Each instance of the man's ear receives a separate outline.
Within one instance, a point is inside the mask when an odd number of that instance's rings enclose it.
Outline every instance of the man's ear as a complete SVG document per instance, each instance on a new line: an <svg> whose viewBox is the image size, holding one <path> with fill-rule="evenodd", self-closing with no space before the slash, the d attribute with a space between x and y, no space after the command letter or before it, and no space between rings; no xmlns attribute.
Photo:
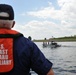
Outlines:
<svg viewBox="0 0 76 75"><path fill-rule="evenodd" d="M13 21L12 29L14 27L15 23L15 21Z"/></svg>

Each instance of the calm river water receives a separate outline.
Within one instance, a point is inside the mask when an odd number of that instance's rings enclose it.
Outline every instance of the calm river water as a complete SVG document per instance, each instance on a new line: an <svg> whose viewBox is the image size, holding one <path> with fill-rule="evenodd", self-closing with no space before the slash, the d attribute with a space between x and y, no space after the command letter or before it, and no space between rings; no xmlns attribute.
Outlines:
<svg viewBox="0 0 76 75"><path fill-rule="evenodd" d="M52 48L48 47L44 48L42 46L42 42L35 42L37 45L48 59L53 63L53 68L55 75L76 75L76 42L56 42L62 46L57 48ZM38 75L36 73L32 72L32 75Z"/></svg>

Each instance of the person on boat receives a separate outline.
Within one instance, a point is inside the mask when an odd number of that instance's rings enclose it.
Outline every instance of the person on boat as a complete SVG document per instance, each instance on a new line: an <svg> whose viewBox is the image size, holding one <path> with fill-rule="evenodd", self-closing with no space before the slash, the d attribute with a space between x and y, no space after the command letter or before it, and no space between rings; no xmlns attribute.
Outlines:
<svg viewBox="0 0 76 75"><path fill-rule="evenodd" d="M47 47L47 42L43 42L43 47Z"/></svg>
<svg viewBox="0 0 76 75"><path fill-rule="evenodd" d="M31 36L28 36L28 39L32 40Z"/></svg>
<svg viewBox="0 0 76 75"><path fill-rule="evenodd" d="M0 75L30 75L30 68L38 74L41 75L54 75L54 72L52 68L53 63L48 60L41 51L36 44L27 38L23 36L23 34L15 30L12 30L12 28L13 28L15 24L14 17L14 11L12 6L7 4L0 4Z"/></svg>

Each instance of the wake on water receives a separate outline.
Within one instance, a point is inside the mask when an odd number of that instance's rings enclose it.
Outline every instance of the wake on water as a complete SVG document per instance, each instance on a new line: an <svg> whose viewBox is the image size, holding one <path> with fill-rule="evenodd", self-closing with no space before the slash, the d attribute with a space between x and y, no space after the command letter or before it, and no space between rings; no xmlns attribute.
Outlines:
<svg viewBox="0 0 76 75"><path fill-rule="evenodd" d="M61 45L61 47L76 47L76 46L68 45Z"/></svg>

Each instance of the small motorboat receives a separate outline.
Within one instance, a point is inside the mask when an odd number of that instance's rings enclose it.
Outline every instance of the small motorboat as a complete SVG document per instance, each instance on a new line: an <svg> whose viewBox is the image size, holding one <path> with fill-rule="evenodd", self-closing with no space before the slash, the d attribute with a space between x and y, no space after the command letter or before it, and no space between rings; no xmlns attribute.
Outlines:
<svg viewBox="0 0 76 75"><path fill-rule="evenodd" d="M51 48L56 48L61 46L62 45L58 45L56 42L52 41L51 40L51 44L48 46L51 46Z"/></svg>
<svg viewBox="0 0 76 75"><path fill-rule="evenodd" d="M53 41L50 42L52 43L43 42L42 46L43 44L43 48L48 47L55 48L60 47L62 46Z"/></svg>

